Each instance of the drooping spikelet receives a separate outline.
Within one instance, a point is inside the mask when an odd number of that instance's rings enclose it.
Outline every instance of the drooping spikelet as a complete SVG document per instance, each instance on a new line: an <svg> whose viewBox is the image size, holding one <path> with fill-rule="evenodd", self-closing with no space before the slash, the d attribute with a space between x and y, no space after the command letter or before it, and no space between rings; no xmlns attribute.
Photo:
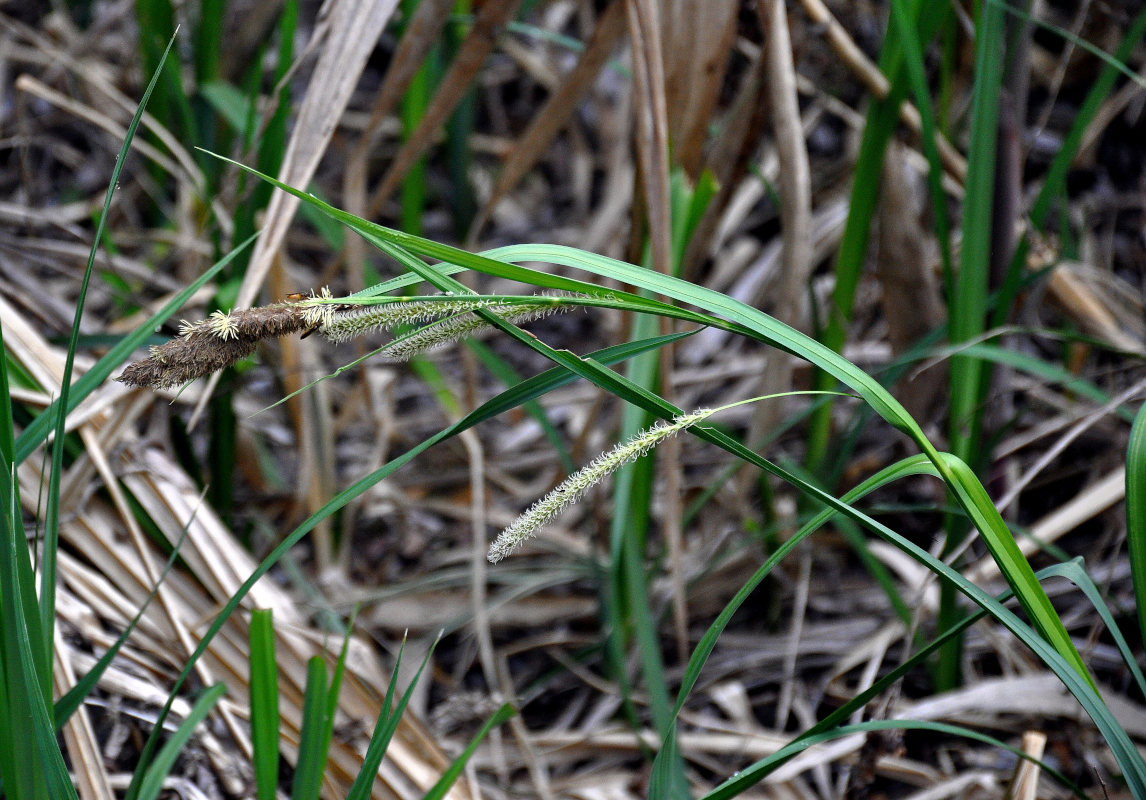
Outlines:
<svg viewBox="0 0 1146 800"><path fill-rule="evenodd" d="M378 356L396 361L405 361L417 355L432 351L491 328L490 324L480 317L471 313L465 313L428 325L389 343L378 351ZM488 310L508 322L518 324L539 319L569 307L544 303L537 305L490 306Z"/></svg>
<svg viewBox="0 0 1146 800"><path fill-rule="evenodd" d="M507 303L496 298L477 296L444 296L439 300L399 300L378 305L327 305L334 310L322 323L321 333L335 343L347 341L379 330L391 330L404 325L416 325L448 317L409 336L400 338L383 350L382 356L404 360L418 353L458 340L490 326L473 313L484 309L492 312L511 322L525 322L574 307L568 300L582 295L556 293L539 295L531 302Z"/></svg>
<svg viewBox="0 0 1146 800"><path fill-rule="evenodd" d="M321 333L332 342L341 343L380 330L391 330L402 325L416 325L446 316L461 314L495 306L497 301L477 296L470 298L458 298L445 301L403 301L367 306L353 306L335 311L322 327Z"/></svg>
<svg viewBox="0 0 1146 800"><path fill-rule="evenodd" d="M587 490L610 475L622 466L642 456L662 441L680 431L700 422L715 413L716 409L700 409L668 421L660 420L651 427L639 433L630 440L599 456L583 468L567 478L502 531L488 551L487 560L497 563L570 505L580 499Z"/></svg>

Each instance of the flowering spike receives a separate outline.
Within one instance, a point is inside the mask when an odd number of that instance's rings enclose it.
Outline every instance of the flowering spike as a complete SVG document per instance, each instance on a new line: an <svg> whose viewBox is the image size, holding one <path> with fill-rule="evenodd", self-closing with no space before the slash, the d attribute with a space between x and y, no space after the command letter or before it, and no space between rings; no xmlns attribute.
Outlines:
<svg viewBox="0 0 1146 800"><path fill-rule="evenodd" d="M502 531L490 548L487 557L490 562L497 563L570 505L580 499L587 490L610 475L622 466L640 457L665 439L711 416L717 410L705 408L677 417L671 421L659 420L651 427L640 432L628 441L599 456L582 469L567 478Z"/></svg>
<svg viewBox="0 0 1146 800"><path fill-rule="evenodd" d="M470 313L464 313L426 326L408 335L395 340L381 349L378 355L397 361L405 361L419 354L431 351L479 333L493 327L482 318ZM488 309L506 321L518 324L542 318L561 309L555 305L530 305L492 306Z"/></svg>

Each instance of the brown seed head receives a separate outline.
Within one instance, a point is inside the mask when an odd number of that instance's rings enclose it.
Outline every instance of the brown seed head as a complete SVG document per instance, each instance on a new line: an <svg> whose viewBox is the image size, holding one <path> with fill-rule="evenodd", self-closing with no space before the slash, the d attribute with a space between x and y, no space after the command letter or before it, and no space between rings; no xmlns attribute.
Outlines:
<svg viewBox="0 0 1146 800"><path fill-rule="evenodd" d="M181 326L180 335L161 346L152 348L148 358L128 365L118 380L129 385L149 387L155 389L171 388L204 376L231 365L252 353L259 341L290 334L311 326L304 309L288 304L276 304L239 311L216 312L209 319Z"/></svg>

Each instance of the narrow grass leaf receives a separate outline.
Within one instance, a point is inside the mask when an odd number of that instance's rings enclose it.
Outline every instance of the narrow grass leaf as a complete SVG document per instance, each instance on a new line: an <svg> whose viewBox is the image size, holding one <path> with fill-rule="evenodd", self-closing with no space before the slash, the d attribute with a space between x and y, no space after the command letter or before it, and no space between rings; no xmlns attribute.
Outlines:
<svg viewBox="0 0 1146 800"><path fill-rule="evenodd" d="M347 657L357 609L356 607L346 627L347 628L334 669L327 695L325 714L325 721L321 731L322 739L320 748L325 762L328 757L338 706L341 684L345 673Z"/></svg>
<svg viewBox="0 0 1146 800"><path fill-rule="evenodd" d="M730 800L757 783L775 768L814 745L852 735L885 730L917 730L964 738L1008 751L1036 765L1067 787L1071 787L1080 798L1087 797L1059 771L1024 752L993 737L965 727L940 722L905 720L872 720L852 725L846 725L793 742L731 778L713 790L702 796L701 800Z"/></svg>
<svg viewBox="0 0 1146 800"><path fill-rule="evenodd" d="M1139 410L1131 430L1126 457L1126 503L1127 539L1139 626L1142 640L1146 642L1146 403Z"/></svg>
<svg viewBox="0 0 1146 800"><path fill-rule="evenodd" d="M542 405L536 401L530 401L522 405L523 410L536 421L560 462L562 470L568 475L576 469L568 447ZM506 387L511 387L521 382L521 378L511 365L485 344L475 340L467 340L466 345L475 355L485 368Z"/></svg>
<svg viewBox="0 0 1146 800"><path fill-rule="evenodd" d="M177 29L173 5L170 0L136 0L134 7L136 25L141 34L138 43L144 74L161 75L168 62L170 54L170 44L167 50L162 49L163 38L170 35L172 40ZM178 107L182 104L178 95L183 95L177 60L171 58L172 74L166 77L155 96L152 105L152 115L171 130L176 131L181 130L174 125Z"/></svg>
<svg viewBox="0 0 1146 800"><path fill-rule="evenodd" d="M217 78L222 60L222 45L226 0L202 0L199 6L197 23L192 34L192 48L196 85L201 86Z"/></svg>
<svg viewBox="0 0 1146 800"><path fill-rule="evenodd" d="M16 462L15 455L15 438L10 386L8 375L8 355L4 346L2 321L0 323L0 474L0 496L5 503L9 496L9 471Z"/></svg>
<svg viewBox="0 0 1146 800"><path fill-rule="evenodd" d="M371 796L373 785L386 750L396 730L401 718L426 667L437 644L436 640L431 646L398 703L391 710L391 705L396 689L400 663L405 641L395 662L391 679L361 768L345 800L368 800Z"/></svg>
<svg viewBox="0 0 1146 800"><path fill-rule="evenodd" d="M985 489L968 465L954 454L943 452L942 457L954 479L949 486L976 527L1005 579L1014 591L1020 603L1035 625L1065 659L1077 652L1053 606ZM1096 687L1086 667L1079 674L1092 688Z"/></svg>
<svg viewBox="0 0 1146 800"><path fill-rule="evenodd" d="M100 658L68 692L55 703L54 710L57 733L93 690L104 673L117 656L146 612L178 558L189 527L194 518L193 514L183 527L159 576L157 581L132 619L115 641Z"/></svg>
<svg viewBox="0 0 1146 800"><path fill-rule="evenodd" d="M1146 7L1133 18L1112 57L1093 82L1085 98L1073 116L1072 123L1048 169L1042 185L1032 205L1029 217L1034 230L1044 230L1054 204L1065 194L1066 180L1082 145L1085 136L1101 107L1113 88L1119 73L1146 32ZM1030 240L1024 236L1016 249L1008 269L1008 278L1013 280L1022 274L1030 248ZM1000 324L1007 304L1000 304L993 319L994 324ZM1004 290L1005 295L1013 296L1018 288L1008 285Z"/></svg>
<svg viewBox="0 0 1146 800"><path fill-rule="evenodd" d="M441 45L436 45L413 75L401 98L399 115L402 125L402 141L406 143L415 132L429 104L438 72L437 62L441 54ZM412 163L400 189L400 222L403 229L418 233L422 232L422 221L427 192L426 169L426 156L422 155ZM408 21L416 10L418 0L402 0L402 14Z"/></svg>
<svg viewBox="0 0 1146 800"><path fill-rule="evenodd" d="M41 641L34 644L44 653L42 672L39 676L42 696L51 697L51 671L56 601L58 532L59 522L59 496L61 476L64 470L63 451L65 426L75 358L84 306L96 255L103 235L112 200L126 159L148 101L158 81L167 56L176 40L173 33L127 129L124 142L117 156L94 235L76 301L76 308L60 386L59 406L55 418L56 437L51 450L49 478L43 526L44 536L40 561L41 589L39 608L41 619L40 631Z"/></svg>
<svg viewBox="0 0 1146 800"><path fill-rule="evenodd" d="M669 716L668 693L656 624L650 608L647 587L649 578L645 564L645 545L651 518L652 489L655 478L655 458L652 452L620 468L614 476L612 493L614 508L610 529L609 581L615 601L607 606L614 616L604 621L612 636L620 637L621 651L627 650L629 637L634 635L655 726L662 736L666 733ZM649 352L627 363L627 380L651 392L657 389L658 363L656 354ZM619 436L621 442L630 440L654 421L646 410L628 404L623 408ZM657 319L642 315L634 318L630 338L646 338L657 331Z"/></svg>
<svg viewBox="0 0 1146 800"><path fill-rule="evenodd" d="M1104 405L1110 402L1112 396L1093 382L1063 367L1032 355L992 344L972 344L956 348L950 348L948 352L962 351L989 362L1006 366L1042 381L1049 385L1056 385L1066 392L1098 405ZM1134 421L1134 415L1128 407L1122 406L1115 410L1119 417L1130 424ZM937 352L943 354L942 349Z"/></svg>
<svg viewBox="0 0 1146 800"><path fill-rule="evenodd" d="M944 276L951 277L954 273L950 241L950 223L947 211L947 199L943 186L943 167L938 146L938 130L929 90L922 49L922 44L912 23L909 9L905 7L906 0L894 0L891 4L891 23L897 27L902 44L905 76L913 94L920 116L923 151L928 163L927 179L931 202L931 212L934 218L935 236L939 247Z"/></svg>
<svg viewBox="0 0 1146 800"><path fill-rule="evenodd" d="M3 343L2 323L0 323L0 538L0 559L15 559L21 555L14 544L24 538L17 534L17 520L23 521L17 510L21 508L14 466L14 433L10 390L7 371L8 359ZM22 766L14 736L16 730L14 710L9 698L7 673L12 669L8 655L10 648L0 636L0 784L15 785L20 782L17 776L26 765ZM20 604L7 596L9 581L0 582L0 616L10 606L15 613L20 611ZM26 572L31 576L31 566L25 545L23 558L27 563ZM11 581L13 589L20 583L19 572L21 568L16 565L17 574ZM9 563L0 561L0 569L10 570Z"/></svg>
<svg viewBox="0 0 1146 800"><path fill-rule="evenodd" d="M328 687L325 661L320 655L309 658L304 698L298 755L291 793L292 800L318 800L327 759L327 753L324 743L326 739L324 732L328 722Z"/></svg>
<svg viewBox="0 0 1146 800"><path fill-rule="evenodd" d="M174 732L147 769L140 785L139 796L140 800L157 800L163 787L163 783L198 724L203 721L226 692L226 685L217 684L208 688L196 701L187 717Z"/></svg>
<svg viewBox="0 0 1146 800"><path fill-rule="evenodd" d="M1 775L7 796L31 800L43 798L76 798L76 791L68 775L49 715L48 698L41 689L44 666L36 660L42 654L39 638L32 635L28 623L37 623L34 586L20 586L28 553L16 491L11 488L4 502L3 517L0 525L0 675L3 684L0 726L7 728L2 740L9 749L0 759ZM9 486L16 487L15 468L9 465Z"/></svg>
<svg viewBox="0 0 1146 800"><path fill-rule="evenodd" d="M245 85L249 108L248 119L241 128L245 149L257 146L256 163L261 171L270 174L278 174L286 147L287 122L291 109L290 83L285 78L294 60L294 41L298 15L298 0L289 0L284 3L278 31L278 46L272 83L277 89L270 105L274 110L256 142L257 128L255 114L260 105L259 96L263 78L261 70L250 69ZM268 204L273 189L260 181L250 193L250 200L237 206L234 213L234 238L241 239L252 234L256 228L256 220ZM237 285L249 262L249 254L245 254L243 259L237 263L233 275ZM247 174L239 175L237 196L246 196ZM261 64L263 59L256 59L255 64Z"/></svg>
<svg viewBox="0 0 1146 800"><path fill-rule="evenodd" d="M17 468L12 451L15 445L10 391L8 381L8 360L3 347L2 325L0 327L0 396L7 409L0 409L0 413L6 412L0 423L0 500L3 506L0 522L0 568L15 570L13 581L0 596L1 608L7 625L15 625L14 615L19 616L34 644L33 653L36 674L46 670L50 673L51 665L41 661L46 655L39 645L43 640L35 586L35 575L23 524ZM18 674L15 663L16 651L7 646L0 650L0 680ZM11 702L19 702L20 698L13 698Z"/></svg>
<svg viewBox="0 0 1146 800"><path fill-rule="evenodd" d="M459 756L450 764L439 779L424 796L424 800L441 800L453 785L480 744L492 729L502 724L514 716L518 712L511 704L505 703L495 713L482 727Z"/></svg>
<svg viewBox="0 0 1146 800"><path fill-rule="evenodd" d="M347 796L347 800L365 800L370 797L374 781L388 745L393 729L388 735L384 730L385 724L391 717L390 710L396 690L397 680L406 642L403 638L393 666L390 680L384 697L380 706L379 715L366 752L363 758L363 763ZM428 661L429 651L422 666ZM408 689L417 684L416 679Z"/></svg>
<svg viewBox="0 0 1146 800"><path fill-rule="evenodd" d="M962 238L959 266L949 303L948 339L957 346L981 336L987 325L993 225L1013 225L1013 219L996 219L994 194L1000 93L1007 46L1002 9L993 2L981 3L975 33L975 64L972 87L968 168L962 218ZM991 374L986 362L965 353L952 357L948 377L948 435L951 451L963 462L974 462L980 469L989 456L982 447L983 402ZM954 689L961 681L962 641L955 640L939 655L932 674L938 691ZM940 586L938 627L950 627L961 614L953 587L948 584ZM943 555L953 553L968 537L966 521L951 514L946 517ZM1069 640L1064 629L1053 632L1056 638ZM1023 588L1015 587L1022 599Z"/></svg>
<svg viewBox="0 0 1146 800"><path fill-rule="evenodd" d="M1048 576L1061 576L1072 582L1085 595L1101 618L1138 687L1139 692L1146 695L1146 678L1138 664L1134 653L1122 632L1103 596L1103 592L1086 571L1082 557L1077 557L1068 561L1045 568L1038 573L1040 580Z"/></svg>
<svg viewBox="0 0 1146 800"><path fill-rule="evenodd" d="M827 347L837 352L842 350L867 251L872 222L877 208L884 159L888 145L898 126L899 109L908 92L908 85L901 75L902 54L900 41L901 27L894 25L889 27L880 51L879 68L891 80L888 95L871 103L866 116L849 198L848 215L833 267L835 281L822 340ZM820 407L810 423L805 462L810 471L817 472L823 467L831 434L831 402ZM826 390L834 388L835 376L821 371L815 388ZM916 16L922 3L916 0L911 5L911 13Z"/></svg>
<svg viewBox="0 0 1146 800"><path fill-rule="evenodd" d="M993 200L999 95L1004 62L1000 55L1006 48L1002 9L994 2L981 5L979 23L976 28L976 51L971 113L971 142L969 147L967 185L963 211L963 231L959 269L949 315L949 338L954 345L978 337L985 330L987 303L993 214ZM949 433L954 453L967 462L980 439L981 413L979 409L986 374L980 359L962 355L952 358L949 383L950 408ZM996 224L1012 224L1010 220L998 220Z"/></svg>
<svg viewBox="0 0 1146 800"><path fill-rule="evenodd" d="M274 800L278 784L280 724L278 696L278 674L276 661L272 609L257 609L252 612L249 631L250 654L249 659L249 688L251 723L251 737L254 756L254 769L258 800Z"/></svg>

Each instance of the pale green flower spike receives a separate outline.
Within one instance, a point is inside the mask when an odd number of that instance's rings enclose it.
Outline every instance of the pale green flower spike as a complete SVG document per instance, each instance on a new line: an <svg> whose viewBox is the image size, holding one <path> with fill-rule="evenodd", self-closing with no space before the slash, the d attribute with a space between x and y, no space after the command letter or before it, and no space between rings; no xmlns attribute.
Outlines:
<svg viewBox="0 0 1146 800"><path fill-rule="evenodd" d="M671 421L660 420L650 428L639 433L627 442L599 456L588 465L570 476L503 530L489 550L487 557L490 562L497 563L571 504L575 502L590 488L626 464L638 458L665 439L704 420L719 410L704 408L677 417Z"/></svg>
<svg viewBox="0 0 1146 800"><path fill-rule="evenodd" d="M401 325L413 325L430 321L443 316L460 314L495 306L496 302L486 298L460 299L444 302L419 301L386 303L382 305L355 307L333 311L329 320L323 322L322 334L332 342L341 343L378 330L388 330ZM311 308L334 308L320 305Z"/></svg>
<svg viewBox="0 0 1146 800"><path fill-rule="evenodd" d="M492 328L490 324L476 315L464 313L424 327L408 335L395 340L379 350L377 356L398 361L405 361L417 355L430 351ZM489 310L506 321L517 324L536 320L569 307L547 303L543 305L490 306Z"/></svg>
<svg viewBox="0 0 1146 800"><path fill-rule="evenodd" d="M460 315L468 321L478 319L467 315L479 310L488 309L509 321L527 321L569 307L562 298L582 295L562 294L539 295L536 303L508 304L493 298L476 296L451 298L440 301L417 300L388 302L380 305L353 306L341 305L328 296L300 302L308 313L322 310L326 315L321 320L321 333L328 339L336 343L345 342L378 330L389 330L402 325L417 325L444 317L456 318ZM430 342L415 349L413 341L408 348L404 343L410 338L406 336L389 346L395 348L395 352L382 354L400 360L406 360L417 353L438 345L438 339L443 344L462 338L486 326L478 320L478 324L471 323L455 335L444 334L445 328L431 325L426 334ZM450 321L444 320L441 325L445 326Z"/></svg>

